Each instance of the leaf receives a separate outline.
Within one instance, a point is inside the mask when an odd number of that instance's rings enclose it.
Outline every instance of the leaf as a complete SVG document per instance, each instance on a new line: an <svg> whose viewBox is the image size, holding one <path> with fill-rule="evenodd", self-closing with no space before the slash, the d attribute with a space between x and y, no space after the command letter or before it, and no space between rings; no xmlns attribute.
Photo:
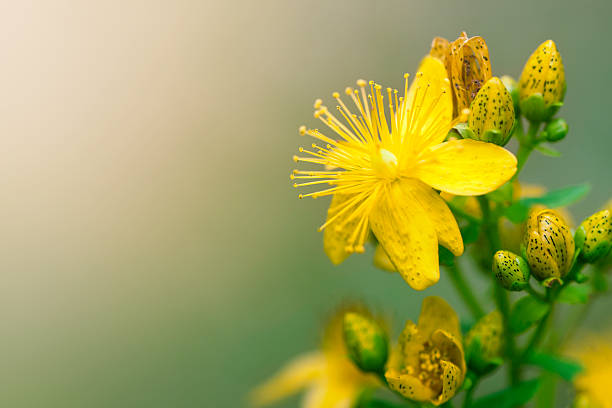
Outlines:
<svg viewBox="0 0 612 408"><path fill-rule="evenodd" d="M511 408L527 403L536 393L539 386L539 379L532 379L534 380L525 381L503 390L483 397L475 401L471 406L473 408L488 408L492 407L499 408Z"/></svg>
<svg viewBox="0 0 612 408"><path fill-rule="evenodd" d="M588 302L589 296L591 292L591 288L586 285L582 285L572 284L563 288L559 293L557 299L559 302L571 304L577 304L579 303L584 304Z"/></svg>
<svg viewBox="0 0 612 408"><path fill-rule="evenodd" d="M497 189L492 192L487 194L487 197L491 200L497 203L504 203L511 202L513 197L513 183L510 181L504 184Z"/></svg>
<svg viewBox="0 0 612 408"><path fill-rule="evenodd" d="M460 123L456 125L455 125L454 129L460 134L463 139L472 139L474 138L474 134L472 130L468 127L467 123Z"/></svg>
<svg viewBox="0 0 612 408"><path fill-rule="evenodd" d="M540 367L548 371L556 374L567 381L572 381L576 375L580 373L584 368L578 363L567 358L545 353L534 352L527 355L527 363Z"/></svg>
<svg viewBox="0 0 612 408"><path fill-rule="evenodd" d="M557 150L548 146L547 146L540 144L535 147L535 149L544 155L549 157L553 157L556 158L561 157L562 153Z"/></svg>
<svg viewBox="0 0 612 408"><path fill-rule="evenodd" d="M525 296L517 301L511 312L509 321L510 329L516 333L522 333L534 324L539 321L548 313L550 308L549 304L543 302L531 296Z"/></svg>
<svg viewBox="0 0 612 408"><path fill-rule="evenodd" d="M583 198L590 191L590 187L587 183L554 190L539 197L523 198L507 208L503 214L514 223L519 223L525 221L530 207L536 204L540 204L550 208L555 208L567 206Z"/></svg>

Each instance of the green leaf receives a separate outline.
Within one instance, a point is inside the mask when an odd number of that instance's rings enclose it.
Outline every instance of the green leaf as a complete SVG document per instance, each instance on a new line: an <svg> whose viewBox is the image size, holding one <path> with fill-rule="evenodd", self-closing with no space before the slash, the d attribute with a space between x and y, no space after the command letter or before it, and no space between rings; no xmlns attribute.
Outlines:
<svg viewBox="0 0 612 408"><path fill-rule="evenodd" d="M474 139L474 134L472 130L468 127L467 123L460 123L453 127L461 136L462 138L467 139Z"/></svg>
<svg viewBox="0 0 612 408"><path fill-rule="evenodd" d="M581 199L589 192L590 187L587 183L579 185L567 187L552 191L539 197L525 198L521 199L517 202L509 207L504 211L504 215L514 223L519 223L525 221L530 207L536 204L540 204L550 208L555 208L567 206Z"/></svg>
<svg viewBox="0 0 612 408"><path fill-rule="evenodd" d="M499 408L511 408L527 403L536 393L539 386L539 379L532 379L534 380L525 381L503 390L483 397L475 401L471 406L473 408L488 408L492 407Z"/></svg>
<svg viewBox="0 0 612 408"><path fill-rule="evenodd" d="M535 147L535 149L544 155L549 157L553 157L556 158L561 157L561 152L555 149L545 145L540 144Z"/></svg>
<svg viewBox="0 0 612 408"><path fill-rule="evenodd" d="M510 181L504 184L497 189L486 195L489 199L497 203L502 203L511 202L513 197L513 183Z"/></svg>
<svg viewBox="0 0 612 408"><path fill-rule="evenodd" d="M570 284L563 288L559 293L557 299L559 302L571 304L577 304L579 303L584 304L588 302L589 296L591 292L591 288L589 286L585 285Z"/></svg>
<svg viewBox="0 0 612 408"><path fill-rule="evenodd" d="M572 360L562 357L546 353L532 352L527 357L527 363L540 367L548 371L556 374L567 381L572 381L576 375L580 373L584 368L578 363Z"/></svg>
<svg viewBox="0 0 612 408"><path fill-rule="evenodd" d="M518 300L512 309L509 320L510 328L514 333L521 333L525 331L535 323L541 320L548 312L550 308L549 304L543 302L532 296L525 296Z"/></svg>

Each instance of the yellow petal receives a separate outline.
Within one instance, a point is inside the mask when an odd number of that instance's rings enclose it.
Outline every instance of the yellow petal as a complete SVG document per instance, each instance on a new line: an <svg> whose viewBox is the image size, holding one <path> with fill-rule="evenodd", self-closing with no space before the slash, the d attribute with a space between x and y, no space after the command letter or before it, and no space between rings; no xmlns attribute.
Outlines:
<svg viewBox="0 0 612 408"><path fill-rule="evenodd" d="M437 237L440 244L449 250L456 256L460 256L464 250L463 240L456 220L443 198L429 186L417 179L408 179L401 182L413 192L414 196L428 216L436 231Z"/></svg>
<svg viewBox="0 0 612 408"><path fill-rule="evenodd" d="M422 290L436 283L439 279L438 246L435 230L426 214L420 207L401 187L400 183L394 182L384 186L385 190L376 204L370 216L370 225L379 242L384 248L391 261L407 283L416 290Z"/></svg>
<svg viewBox="0 0 612 408"><path fill-rule="evenodd" d="M352 252L346 251L350 241L349 240L359 220L357 217L345 224L345 220L353 213L350 211L345 211L331 222L325 227L323 236L324 250L332 262L336 265L342 263ZM327 220L331 220L334 216L344 209L349 200L355 199L355 195L351 194L334 194L328 211Z"/></svg>
<svg viewBox="0 0 612 408"><path fill-rule="evenodd" d="M398 371L394 369L388 369L385 375L390 388L398 392L407 398L417 401L428 401L435 397L434 393L430 388L425 386L418 378L408 374L402 374Z"/></svg>
<svg viewBox="0 0 612 408"><path fill-rule="evenodd" d="M386 253L384 249L381 245L377 245L374 253L373 260L374 265L379 268L388 272L398 272Z"/></svg>
<svg viewBox="0 0 612 408"><path fill-rule="evenodd" d="M273 377L263 384L258 387L251 393L250 398L252 405L257 406L266 405L297 392L322 375L325 369L326 363L322 352L312 352L307 354L301 355L292 360Z"/></svg>
<svg viewBox="0 0 612 408"><path fill-rule="evenodd" d="M429 338L436 330L443 330L450 334L456 338L461 339L461 334L458 316L452 308L443 298L436 296L429 296L423 300L418 322L418 330L425 338Z"/></svg>
<svg viewBox="0 0 612 408"><path fill-rule="evenodd" d="M460 381L463 382L466 370L466 366L464 352L461 338L448 332L445 330L437 329L432 335L431 340L437 347L444 359L452 363L460 369Z"/></svg>
<svg viewBox="0 0 612 408"><path fill-rule="evenodd" d="M451 88L444 65L439 59L427 55L423 60L407 94L406 98L410 111L404 118L400 127L400 133L405 134L405 142L413 151L418 152L429 146L435 145L443 141L452 126L453 106Z"/></svg>
<svg viewBox="0 0 612 408"><path fill-rule="evenodd" d="M432 42L430 53L430 56L434 57L438 59L442 62L445 63L450 51L450 43L447 39L440 37L435 37Z"/></svg>
<svg viewBox="0 0 612 408"><path fill-rule="evenodd" d="M436 399L431 401L434 405L438 406L450 400L459 390L463 382L463 375L459 367L447 361L441 360L440 364L443 370L442 379L442 392Z"/></svg>
<svg viewBox="0 0 612 408"><path fill-rule="evenodd" d="M494 144L466 139L461 140L454 140L439 144L423 152L419 158L419 162L414 169L415 176L433 188L457 195L481 195L493 191L510 179L516 171L517 162L515 156L507 150Z"/></svg>
<svg viewBox="0 0 612 408"><path fill-rule="evenodd" d="M302 405L303 408L350 408L356 399L359 389L354 387L328 381L322 381L310 390L306 395Z"/></svg>

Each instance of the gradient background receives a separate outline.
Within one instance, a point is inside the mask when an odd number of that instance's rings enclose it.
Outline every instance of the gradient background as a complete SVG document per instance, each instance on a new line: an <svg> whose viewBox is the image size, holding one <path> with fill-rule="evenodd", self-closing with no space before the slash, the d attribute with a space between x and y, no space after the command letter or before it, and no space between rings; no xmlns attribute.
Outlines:
<svg viewBox="0 0 612 408"><path fill-rule="evenodd" d="M522 179L555 187L589 181L594 188L588 199L572 207L577 220L598 208L611 195L609 105L612 92L609 18L612 3L605 1L473 1L203 1L112 1L100 2L58 1L5 2L0 8L0 144L0 273L0 407L243 407L247 391L294 355L317 346L320 325L329 310L346 297L362 299L396 317L396 325L417 315L423 296L442 293L459 311L464 311L443 273L440 284L422 293L413 292L399 277L373 269L370 254L353 257L339 267L333 267L322 252L322 235L315 230L325 217L326 200L300 201L287 176L295 166L290 158L302 141L296 131L300 124L313 125L312 102L363 77L390 86L401 86L403 72L414 72L435 34L454 39L462 29L484 36L489 45L494 73L518 76L529 54L540 42L553 37L564 58L568 89L563 115L571 125L570 136L558 145L564 159L537 158L527 164ZM586 325L609 324L610 299L598 303ZM297 397L277 406L297 406Z"/></svg>

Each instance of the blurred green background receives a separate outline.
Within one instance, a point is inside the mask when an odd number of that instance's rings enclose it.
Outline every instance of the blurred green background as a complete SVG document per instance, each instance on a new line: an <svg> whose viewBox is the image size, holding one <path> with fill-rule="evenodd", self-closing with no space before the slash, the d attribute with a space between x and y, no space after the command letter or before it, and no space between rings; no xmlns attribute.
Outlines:
<svg viewBox="0 0 612 408"><path fill-rule="evenodd" d="M401 86L403 72L414 72L436 34L453 40L463 30L484 36L489 46L494 73L518 76L526 59L541 41L555 39L564 59L568 90L562 114L570 124L570 136L557 145L565 157L556 160L534 154L521 179L553 188L589 181L593 188L589 198L572 207L577 221L611 199L609 102L612 91L609 17L612 3L605 1L330 1L132 1L85 2L65 1L4 3L0 17L0 44L3 54L0 79L1 185L0 398L1 407L237 407L245 405L245 393L295 354L317 347L320 327L328 311L342 300L359 298L393 316L397 325L417 315L423 296L441 293L460 311L465 311L443 274L439 284L424 292L414 292L399 277L373 269L370 254L352 257L339 267L332 266L322 251L322 236L315 228L324 220L327 200L299 200L287 176L294 167L291 157L299 145L298 125L313 125L312 102L365 77L388 86ZM598 328L610 324L611 299L599 301L584 325ZM277 406L296 407L298 397ZM495 389L495 379L482 389Z"/></svg>

